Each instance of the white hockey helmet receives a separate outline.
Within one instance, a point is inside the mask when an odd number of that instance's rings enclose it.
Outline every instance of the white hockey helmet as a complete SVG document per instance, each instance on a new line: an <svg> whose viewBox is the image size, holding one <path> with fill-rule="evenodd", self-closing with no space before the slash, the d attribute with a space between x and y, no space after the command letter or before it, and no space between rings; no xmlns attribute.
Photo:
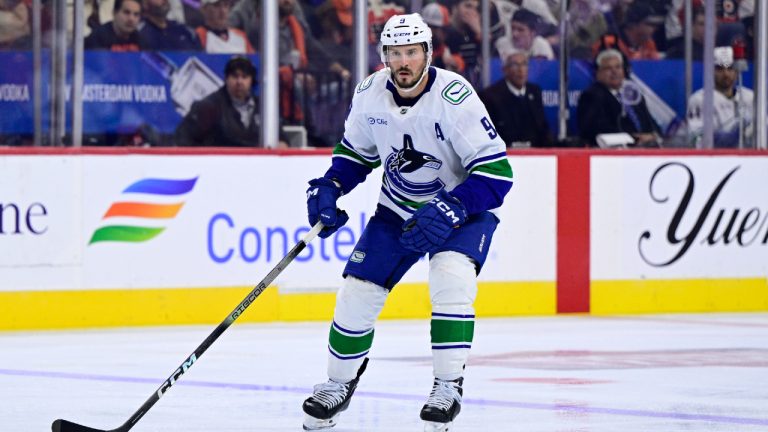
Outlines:
<svg viewBox="0 0 768 432"><path fill-rule="evenodd" d="M429 27L418 13L414 13L403 15L397 15L390 17L383 29L380 37L379 50L381 60L386 66L386 47L391 46L395 46L416 44L420 43L425 44L425 50L427 62L427 69L431 62L432 54L432 33Z"/></svg>

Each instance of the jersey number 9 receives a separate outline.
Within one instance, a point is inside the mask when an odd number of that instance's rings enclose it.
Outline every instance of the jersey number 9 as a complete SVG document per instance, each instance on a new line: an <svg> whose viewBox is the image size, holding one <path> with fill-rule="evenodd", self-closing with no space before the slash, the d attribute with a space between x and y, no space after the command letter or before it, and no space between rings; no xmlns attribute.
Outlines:
<svg viewBox="0 0 768 432"><path fill-rule="evenodd" d="M498 134L490 120L486 117L481 118L481 123L488 134L489 138L491 139L495 139L498 135Z"/></svg>

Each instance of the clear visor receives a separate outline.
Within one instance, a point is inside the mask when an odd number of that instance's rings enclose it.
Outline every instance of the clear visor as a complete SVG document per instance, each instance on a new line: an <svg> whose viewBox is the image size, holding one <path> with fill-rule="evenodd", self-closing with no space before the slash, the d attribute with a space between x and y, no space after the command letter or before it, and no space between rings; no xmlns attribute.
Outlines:
<svg viewBox="0 0 768 432"><path fill-rule="evenodd" d="M387 46L384 50L384 59L386 63L419 60L426 59L426 53L422 44L417 44L416 45L396 46Z"/></svg>

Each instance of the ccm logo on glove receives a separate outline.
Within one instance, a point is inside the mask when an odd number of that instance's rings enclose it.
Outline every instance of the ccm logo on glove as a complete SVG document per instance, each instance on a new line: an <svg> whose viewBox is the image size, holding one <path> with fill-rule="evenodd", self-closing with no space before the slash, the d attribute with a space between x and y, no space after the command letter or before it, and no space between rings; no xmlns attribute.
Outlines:
<svg viewBox="0 0 768 432"><path fill-rule="evenodd" d="M461 219L456 215L456 213L448 204L436 197L431 200L431 203L436 204L437 208L444 212L445 216L451 219L452 223L458 227L458 224L461 223Z"/></svg>
<svg viewBox="0 0 768 432"><path fill-rule="evenodd" d="M454 229L458 227L465 222L468 216L467 211L463 204L445 190L441 190L435 197L416 211L413 216L403 223L403 232L400 239L401 245L407 249L422 253L428 252L444 244Z"/></svg>

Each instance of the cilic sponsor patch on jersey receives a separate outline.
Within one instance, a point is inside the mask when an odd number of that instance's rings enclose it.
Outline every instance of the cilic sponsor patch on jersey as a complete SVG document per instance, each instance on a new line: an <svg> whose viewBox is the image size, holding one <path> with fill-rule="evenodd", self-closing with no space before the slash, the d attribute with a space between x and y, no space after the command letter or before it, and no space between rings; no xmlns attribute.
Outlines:
<svg viewBox="0 0 768 432"><path fill-rule="evenodd" d="M354 251L350 258L350 261L353 262L358 263L362 263L365 258L365 252L359 251Z"/></svg>
<svg viewBox="0 0 768 432"><path fill-rule="evenodd" d="M446 100L452 104L457 105L463 102L468 96L472 94L472 91L470 87L458 80L454 80L446 86L442 93L442 97Z"/></svg>

